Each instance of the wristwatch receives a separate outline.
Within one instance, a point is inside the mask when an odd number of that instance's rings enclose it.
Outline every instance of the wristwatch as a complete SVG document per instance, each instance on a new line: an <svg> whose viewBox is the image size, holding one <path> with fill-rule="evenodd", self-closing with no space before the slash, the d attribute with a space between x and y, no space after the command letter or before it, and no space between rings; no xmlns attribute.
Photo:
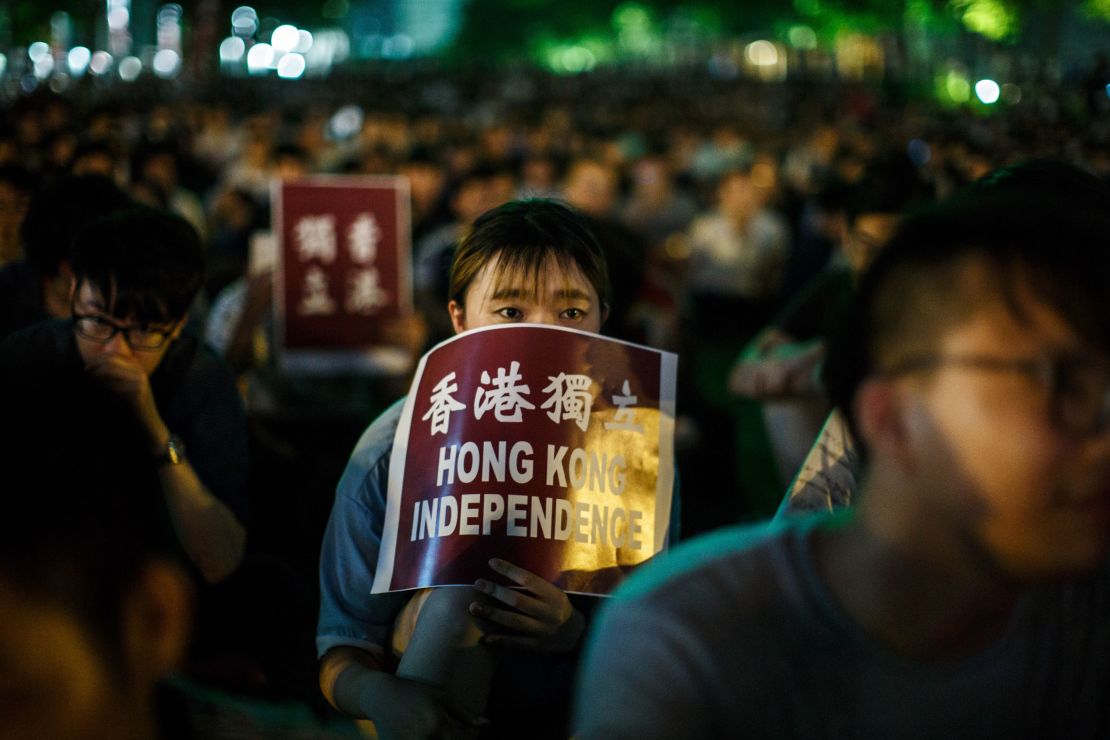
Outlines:
<svg viewBox="0 0 1110 740"><path fill-rule="evenodd" d="M179 465L185 461L185 446L181 438L176 435L171 433L165 448L161 454L156 457L155 461L159 467L166 465Z"/></svg>

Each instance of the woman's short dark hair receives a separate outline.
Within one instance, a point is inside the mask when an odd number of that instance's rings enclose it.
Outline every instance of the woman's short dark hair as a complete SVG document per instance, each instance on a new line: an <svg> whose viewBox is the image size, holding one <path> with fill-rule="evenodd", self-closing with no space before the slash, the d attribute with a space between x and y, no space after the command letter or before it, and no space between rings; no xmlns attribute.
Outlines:
<svg viewBox="0 0 1110 740"><path fill-rule="evenodd" d="M568 206L548 199L530 199L506 203L481 215L456 250L450 273L449 298L463 305L466 291L485 265L498 257L497 278L507 275L532 275L537 287L545 264L552 258L564 270L573 267L580 271L597 292L602 306L608 306L610 299L608 268L601 246L582 218Z"/></svg>

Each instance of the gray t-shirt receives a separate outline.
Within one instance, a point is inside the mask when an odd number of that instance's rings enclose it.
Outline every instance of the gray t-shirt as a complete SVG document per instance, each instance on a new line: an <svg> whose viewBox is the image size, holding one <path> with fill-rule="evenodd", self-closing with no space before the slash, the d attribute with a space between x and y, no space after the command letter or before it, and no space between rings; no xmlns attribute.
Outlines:
<svg viewBox="0 0 1110 740"><path fill-rule="evenodd" d="M895 654L865 634L832 600L814 566L810 533L831 518L820 516L778 526L733 528L691 542L629 580L602 614L591 640L577 690L576 727L580 740L634 738L985 738L1110 737L1107 691L1110 686L1110 575L1104 570L1091 579L1036 588L1023 599L1004 633L978 654L957 660L922 662Z"/></svg>

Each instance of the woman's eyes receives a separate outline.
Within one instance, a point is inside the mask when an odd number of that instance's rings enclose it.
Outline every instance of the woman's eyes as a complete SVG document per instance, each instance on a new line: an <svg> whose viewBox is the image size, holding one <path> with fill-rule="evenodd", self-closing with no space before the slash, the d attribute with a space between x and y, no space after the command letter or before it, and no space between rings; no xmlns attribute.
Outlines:
<svg viewBox="0 0 1110 740"><path fill-rule="evenodd" d="M497 310L495 313L502 318L508 320L520 320L524 318L524 313L521 309L514 307L505 307ZM573 307L562 310L559 314L559 319L577 321L583 319L586 314L586 310L576 307Z"/></svg>

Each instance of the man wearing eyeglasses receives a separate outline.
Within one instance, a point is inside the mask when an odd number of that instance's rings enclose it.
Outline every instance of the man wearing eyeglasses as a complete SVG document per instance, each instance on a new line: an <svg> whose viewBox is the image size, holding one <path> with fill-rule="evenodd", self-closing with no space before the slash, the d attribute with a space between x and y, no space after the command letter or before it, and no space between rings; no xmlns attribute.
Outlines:
<svg viewBox="0 0 1110 740"><path fill-rule="evenodd" d="M730 737L789 738L1110 737L1110 341L1110 282L1101 264L1110 233L1106 217L1042 191L982 194L907 220L861 281L843 336L830 345L828 374L832 399L845 413L863 454L863 484L854 508L765 528L732 529L695 541L632 577L599 619L578 691L579 738Z"/></svg>
<svg viewBox="0 0 1110 740"><path fill-rule="evenodd" d="M222 362L184 330L188 309L200 288L203 272L201 249L195 232L184 220L165 212L144 208L127 211L93 224L76 238L71 261L74 278L71 321L44 322L12 336L0 348L0 364L33 374L39 368L73 367L74 372L83 372L113 392L137 421L157 466L168 511L183 548L204 579L213 583L226 579L241 562L245 543L247 445L244 413L231 375ZM64 465L64 451L59 451L59 462Z"/></svg>

